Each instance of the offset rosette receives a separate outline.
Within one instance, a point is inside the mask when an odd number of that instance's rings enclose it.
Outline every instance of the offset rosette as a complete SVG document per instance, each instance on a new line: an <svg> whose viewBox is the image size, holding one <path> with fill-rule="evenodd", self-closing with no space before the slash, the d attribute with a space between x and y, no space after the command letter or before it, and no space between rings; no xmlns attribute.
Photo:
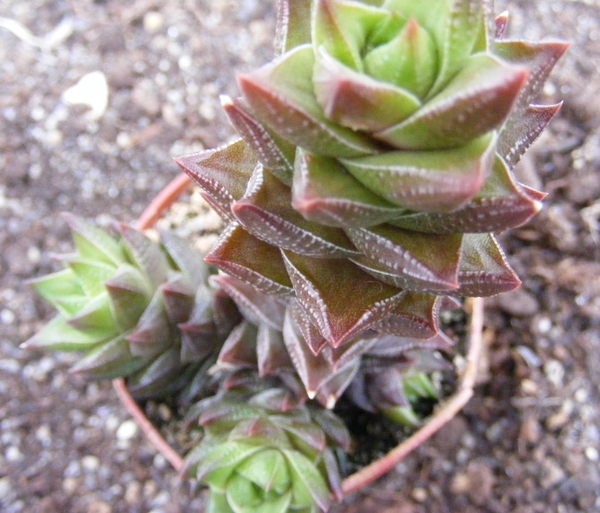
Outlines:
<svg viewBox="0 0 600 513"><path fill-rule="evenodd" d="M31 281L35 290L59 311L57 316L44 328L25 343L23 347L62 351L83 351L84 355L71 371L90 379L128 378L128 386L134 396L140 398L165 395L185 387L202 365L216 355L222 343L240 317L233 301L221 291L210 288L207 280L211 272L186 242L169 233L162 234L162 244L154 243L142 233L126 225L118 225L120 237L115 238L102 230L70 214L66 218L71 228L76 251L61 258L64 270Z"/></svg>
<svg viewBox="0 0 600 513"><path fill-rule="evenodd" d="M278 387L256 393L241 389L222 392L193 406L188 417L188 423L198 423L203 433L203 439L187 456L184 471L210 487L207 511L216 513L251 512L262 511L276 513L294 512L317 513L328 509L332 495L341 498L341 482L334 453L337 449L350 450L350 436L342 421L330 412L298 403L287 390Z"/></svg>
<svg viewBox="0 0 600 513"><path fill-rule="evenodd" d="M283 341L301 378L308 365L307 350L321 362L345 351L358 359L369 350L372 338L391 336L412 339L421 345L438 336L437 316L443 296L488 296L515 289L519 284L493 234L521 224L537 212L545 195L517 182L512 171L519 158L550 121L560 105L532 105L547 76L568 45L557 42L534 43L503 40L506 16L494 20L489 0L318 0L308 1L280 0L276 58L265 66L239 77L242 98L223 98L223 106L241 139L224 147L179 158L178 165L199 183L207 200L230 225L207 257L208 262L285 305ZM349 372L331 397L348 385L360 365L356 362ZM303 378L308 394L321 397L308 378ZM334 399L319 399L329 406Z"/></svg>

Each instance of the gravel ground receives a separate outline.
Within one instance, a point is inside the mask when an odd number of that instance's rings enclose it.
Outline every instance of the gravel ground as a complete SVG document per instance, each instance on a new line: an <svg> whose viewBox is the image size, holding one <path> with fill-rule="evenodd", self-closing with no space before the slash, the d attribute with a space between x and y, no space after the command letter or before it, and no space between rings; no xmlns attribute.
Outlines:
<svg viewBox="0 0 600 513"><path fill-rule="evenodd" d="M0 511L8 513L170 513L202 511L202 493L190 489L142 437L107 384L85 384L66 374L74 357L22 351L18 346L51 318L51 311L32 295L25 280L58 269L51 254L70 251L69 234L58 213L68 210L107 226L111 219L134 221L149 200L178 172L170 157L224 142L233 134L219 108L218 94L236 95L235 74L268 60L274 24L272 1L112 0L3 0L0 4L0 368ZM566 107L520 169L525 181L550 192L546 208L535 221L503 238L511 261L524 280L521 291L488 301L484 377L473 401L451 425L380 482L335 508L335 512L372 511L388 513L453 512L600 512L600 407L600 263L598 219L600 215L600 106L596 105L600 64L599 1L497 1L498 10L508 7L513 15L512 32L536 39L547 34L571 40L574 45L545 91L548 99L565 98ZM86 76L92 108L69 104L77 90L70 89Z"/></svg>

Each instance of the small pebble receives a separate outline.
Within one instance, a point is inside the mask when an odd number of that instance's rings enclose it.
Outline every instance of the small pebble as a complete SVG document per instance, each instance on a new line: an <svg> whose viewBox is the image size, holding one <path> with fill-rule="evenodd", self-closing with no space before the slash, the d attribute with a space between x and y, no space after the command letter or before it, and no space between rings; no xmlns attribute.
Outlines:
<svg viewBox="0 0 600 513"><path fill-rule="evenodd" d="M585 455L588 460L594 462L598 462L600 459L600 454L598 450L596 448L592 447L587 447L585 450Z"/></svg>
<svg viewBox="0 0 600 513"><path fill-rule="evenodd" d="M411 497L416 501L420 503L423 503L427 501L428 497L428 492L423 488L414 488L411 494Z"/></svg>
<svg viewBox="0 0 600 513"><path fill-rule="evenodd" d="M119 427L116 432L116 436L118 440L124 441L131 440L136 435L138 431L138 427L134 420L125 420Z"/></svg>
<svg viewBox="0 0 600 513"><path fill-rule="evenodd" d="M103 501L96 500L90 503L87 510L87 513L112 513L112 509L110 505Z"/></svg>
<svg viewBox="0 0 600 513"><path fill-rule="evenodd" d="M90 472L94 472L99 468L101 463L99 458L93 455L86 455L81 459L82 466L86 471Z"/></svg>
<svg viewBox="0 0 600 513"><path fill-rule="evenodd" d="M163 15L159 12L155 11L148 11L144 16L143 20L143 24L144 30L150 33L155 33L159 31L163 27L164 23L164 19Z"/></svg>
<svg viewBox="0 0 600 513"><path fill-rule="evenodd" d="M15 446L11 446L6 449L5 455L6 461L11 462L15 462L23 458L23 455L19 448Z"/></svg>

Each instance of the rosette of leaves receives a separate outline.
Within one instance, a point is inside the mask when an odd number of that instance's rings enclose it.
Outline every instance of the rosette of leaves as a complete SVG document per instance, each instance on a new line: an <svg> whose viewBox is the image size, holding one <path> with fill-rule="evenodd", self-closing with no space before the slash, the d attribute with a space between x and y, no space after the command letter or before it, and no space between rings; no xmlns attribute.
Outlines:
<svg viewBox="0 0 600 513"><path fill-rule="evenodd" d="M350 445L349 433L341 420L329 411L297 402L293 394L281 387L258 391L239 389L224 391L193 406L188 414L188 423L201 426L203 439L186 457L184 472L211 488L206 513L284 513L289 512L312 513L328 510L332 496L341 498L341 487L335 451L339 449L348 450Z"/></svg>
<svg viewBox="0 0 600 513"><path fill-rule="evenodd" d="M38 333L24 343L24 347L58 351L81 351L85 354L70 371L90 379L110 379L127 376L129 390L138 398L166 395L189 384L198 369L215 357L223 341L240 317L235 305L223 292L212 289L207 281L212 271L185 241L169 233L162 234L162 243L153 242L141 232L123 224L118 225L119 236L115 237L75 216L67 214L66 219L71 229L76 252L60 257L65 269L31 281L35 290L58 311L56 317Z"/></svg>
<svg viewBox="0 0 600 513"><path fill-rule="evenodd" d="M546 79L567 45L559 42L530 42L505 40L506 15L494 20L491 0L316 0L310 1L279 0L276 58L265 66L239 77L242 98L223 98L224 108L241 139L225 146L180 158L177 164L200 184L205 198L230 225L206 260L263 296L246 295L246 307L261 310L257 303L265 294L278 308L284 344L310 395L330 407L358 371L361 356L381 338L390 335L424 345L438 337L438 311L443 297L489 296L516 288L519 284L493 234L523 223L539 210L543 194L517 182L512 170L523 153L543 130L561 106L532 104ZM326 379L316 379L314 367L326 361L337 382L320 397L312 382L325 386ZM348 358L342 366L331 362L344 353Z"/></svg>

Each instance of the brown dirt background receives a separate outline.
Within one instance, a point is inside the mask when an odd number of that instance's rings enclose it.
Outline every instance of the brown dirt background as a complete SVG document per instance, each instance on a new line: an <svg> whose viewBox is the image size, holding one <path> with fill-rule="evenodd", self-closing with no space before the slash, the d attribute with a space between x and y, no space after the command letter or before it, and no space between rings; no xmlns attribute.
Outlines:
<svg viewBox="0 0 600 513"><path fill-rule="evenodd" d="M17 347L50 319L51 311L33 296L25 280L58 268L50 255L70 250L69 236L58 212L71 211L105 225L112 219L133 222L150 199L178 172L170 157L224 142L233 134L219 108L218 94L236 95L235 73L267 61L274 27L273 1L113 0L1 0L0 13L0 511L8 513L182 513L203 510L202 493L184 484L132 425L108 383L85 384L66 374L73 357L26 352ZM502 237L509 259L524 281L521 290L487 301L484 377L467 409L440 433L385 478L333 509L337 512L425 513L600 512L600 228L600 80L600 4L597 0L513 1L497 1L497 11L511 11L511 34L529 38L558 37L574 43L545 88L544 101L565 100L565 107L519 168L523 181L549 192L544 211L532 222ZM88 72L101 70L109 84L109 106L98 120L90 120L84 107L66 107L60 95ZM38 39L16 32L9 20L20 22Z"/></svg>

